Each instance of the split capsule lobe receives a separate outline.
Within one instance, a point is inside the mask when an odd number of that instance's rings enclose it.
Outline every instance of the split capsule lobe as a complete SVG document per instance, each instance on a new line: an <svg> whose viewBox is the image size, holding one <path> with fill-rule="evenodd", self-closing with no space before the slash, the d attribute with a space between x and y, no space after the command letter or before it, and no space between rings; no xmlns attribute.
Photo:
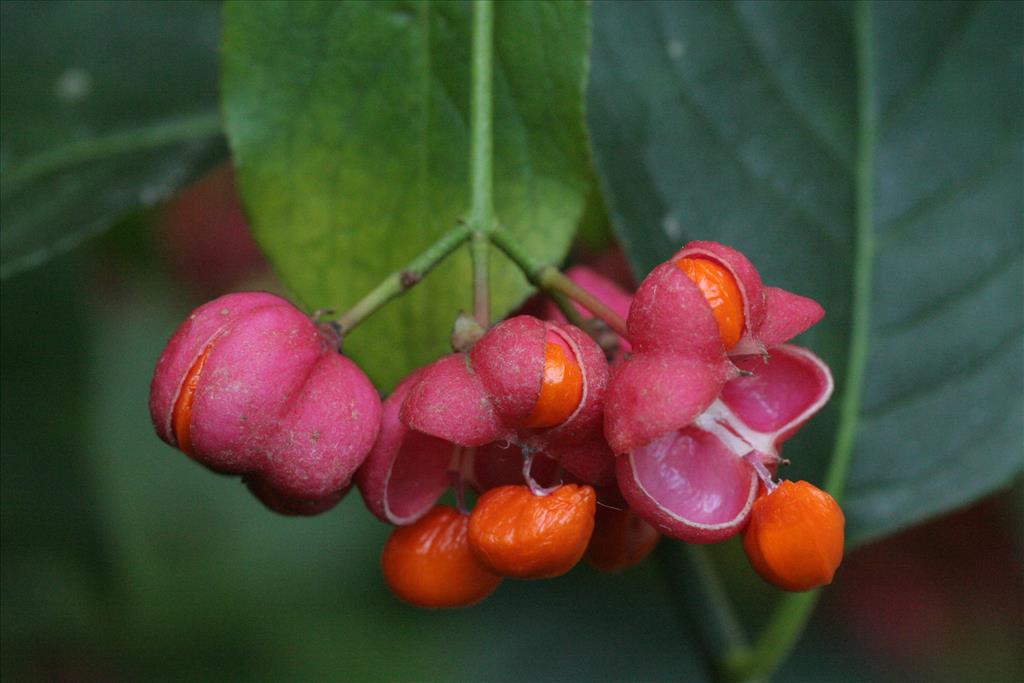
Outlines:
<svg viewBox="0 0 1024 683"><path fill-rule="evenodd" d="M739 341L742 336L744 325L744 312L743 299L735 280L731 273L724 267L708 259L702 258L683 258L675 263L700 289L712 310L719 327L720 333L726 350L732 349Z"/></svg>
<svg viewBox="0 0 1024 683"><path fill-rule="evenodd" d="M545 339L544 366L541 390L536 404L524 424L525 427L536 429L555 427L565 422L579 406L583 393L583 373L574 353L566 342L556 333L548 331Z"/></svg>

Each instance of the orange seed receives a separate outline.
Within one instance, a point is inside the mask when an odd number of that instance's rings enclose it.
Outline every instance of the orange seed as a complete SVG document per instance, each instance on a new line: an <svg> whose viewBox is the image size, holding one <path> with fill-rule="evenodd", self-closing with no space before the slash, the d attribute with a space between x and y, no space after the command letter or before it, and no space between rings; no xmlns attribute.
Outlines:
<svg viewBox="0 0 1024 683"><path fill-rule="evenodd" d="M845 518L837 502L826 492L804 481L783 481L774 491L759 498L754 502L748 526L744 533L743 544L748 558L756 572L769 583L790 591L805 591L831 582L843 556Z"/></svg>
<svg viewBox="0 0 1024 683"><path fill-rule="evenodd" d="M742 335L744 324L744 314L743 299L735 280L729 271L719 264L704 258L682 258L675 264L700 288L712 310L718 324L722 340L727 350L733 348L738 342Z"/></svg>
<svg viewBox="0 0 1024 683"><path fill-rule="evenodd" d="M519 578L551 578L568 572L582 558L593 531L596 507L596 495L592 487L566 483L547 495L535 495L527 486L513 485L498 487L487 492L478 500L470 518L469 531L469 547L483 565L496 574Z"/></svg>
<svg viewBox="0 0 1024 683"><path fill-rule="evenodd" d="M432 608L446 608L472 605L490 595L502 581L501 577L487 571L469 550L467 534L470 517L449 506L437 505L416 523L395 528L383 549L381 560L384 577L391 590L401 599L416 606Z"/></svg>
<svg viewBox="0 0 1024 683"><path fill-rule="evenodd" d="M575 411L581 401L583 392L583 377L581 368L569 349L562 343L547 341L545 345L543 378L540 393L532 412L525 421L524 426L535 429L555 427L566 421Z"/></svg>
<svg viewBox="0 0 1024 683"><path fill-rule="evenodd" d="M189 370L184 379L175 402L172 413L172 420L176 443L181 451L189 455L193 455L193 448L191 440L191 426L192 408L200 376L206 361L212 349L212 345L207 345Z"/></svg>

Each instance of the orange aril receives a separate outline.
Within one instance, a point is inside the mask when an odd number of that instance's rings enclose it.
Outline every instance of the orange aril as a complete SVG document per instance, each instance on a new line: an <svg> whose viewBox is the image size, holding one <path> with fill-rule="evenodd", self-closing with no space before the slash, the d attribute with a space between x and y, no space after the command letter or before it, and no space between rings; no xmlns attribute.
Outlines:
<svg viewBox="0 0 1024 683"><path fill-rule="evenodd" d="M470 518L469 541L471 550L485 567L496 574L519 578L551 578L568 572L582 558L593 530L596 506L596 494L591 487L566 483L547 495L535 495L527 486L517 485L498 487L487 492L478 500Z"/></svg>
<svg viewBox="0 0 1024 683"><path fill-rule="evenodd" d="M471 605L489 596L502 581L501 577L486 570L470 551L467 540L468 516L449 506L437 505L416 523L395 528L385 545L381 560L384 577L391 590L404 601L421 607L444 608Z"/></svg>
<svg viewBox="0 0 1024 683"><path fill-rule="evenodd" d="M831 582L843 556L845 518L836 501L827 493L804 481L783 481L778 487L754 501L748 526L744 533L743 544L748 558L756 572L769 583L790 591L805 591Z"/></svg>
<svg viewBox="0 0 1024 683"><path fill-rule="evenodd" d="M212 345L207 345L189 370L184 379L175 402L172 414L172 422L176 442L179 449L190 456L194 453L191 438L192 407L201 373L208 357L212 349Z"/></svg>
<svg viewBox="0 0 1024 683"><path fill-rule="evenodd" d="M541 390L534 408L524 423L525 427L536 429L554 427L563 423L574 413L582 398L583 390L583 374L579 364L566 344L549 340L545 342L544 361Z"/></svg>
<svg viewBox="0 0 1024 683"><path fill-rule="evenodd" d="M742 336L744 324L744 309L742 296L733 276L727 269L715 262L704 258L683 258L676 262L677 266L699 287L709 305L718 324L722 340L727 350L733 348Z"/></svg>

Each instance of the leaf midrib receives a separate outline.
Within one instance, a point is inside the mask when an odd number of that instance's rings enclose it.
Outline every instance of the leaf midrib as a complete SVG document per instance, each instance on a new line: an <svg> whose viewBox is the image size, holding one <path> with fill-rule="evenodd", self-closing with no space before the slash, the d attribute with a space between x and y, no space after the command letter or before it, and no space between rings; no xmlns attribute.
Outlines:
<svg viewBox="0 0 1024 683"><path fill-rule="evenodd" d="M127 129L104 135L92 137L46 150L29 157L5 171L0 178L0 196L6 197L18 188L47 174L63 170L81 164L176 143L211 137L221 133L220 116L214 112L167 120L163 120L140 127Z"/></svg>
<svg viewBox="0 0 1024 683"><path fill-rule="evenodd" d="M840 417L831 461L825 482L827 490L838 499L842 497L855 445L868 355L875 246L874 221L874 169L878 132L878 119L875 87L874 50L870 2L858 2L854 11L854 37L857 72L857 147L855 161L855 222L851 328L844 389L840 405Z"/></svg>

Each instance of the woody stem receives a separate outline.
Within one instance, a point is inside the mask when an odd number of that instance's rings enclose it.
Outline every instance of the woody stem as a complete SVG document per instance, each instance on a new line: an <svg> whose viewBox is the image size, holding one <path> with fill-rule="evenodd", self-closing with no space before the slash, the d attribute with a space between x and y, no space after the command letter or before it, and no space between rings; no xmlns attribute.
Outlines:
<svg viewBox="0 0 1024 683"><path fill-rule="evenodd" d="M518 242L504 229L497 227L491 231L490 238L493 244L510 258L520 269L530 282L545 292L561 294L578 303L604 322L614 331L621 336L626 336L626 323L617 313L592 294L575 283L554 266L538 262L521 248Z"/></svg>
<svg viewBox="0 0 1024 683"><path fill-rule="evenodd" d="M393 272L352 307L337 319L336 324L342 338L389 301L402 294L423 279L423 277L471 236L471 228L463 223L459 223L447 232L441 238L401 269Z"/></svg>

